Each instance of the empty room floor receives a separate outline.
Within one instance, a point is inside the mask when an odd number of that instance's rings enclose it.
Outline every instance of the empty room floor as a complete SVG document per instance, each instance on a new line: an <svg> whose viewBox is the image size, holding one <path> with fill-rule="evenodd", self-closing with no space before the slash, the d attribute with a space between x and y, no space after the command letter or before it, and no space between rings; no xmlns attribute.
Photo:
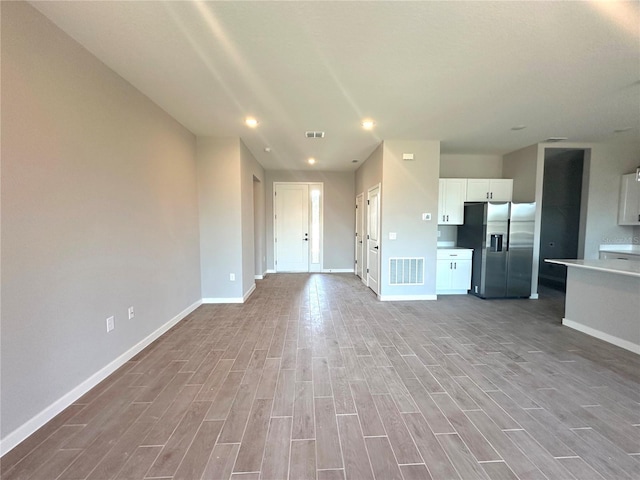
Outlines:
<svg viewBox="0 0 640 480"><path fill-rule="evenodd" d="M563 296L554 292L543 293L540 300L483 300L470 296L452 296L424 302L379 302L354 274L278 274L262 279L248 302L242 305L204 305L1 459L2 479L228 479L241 480L432 479L640 479L640 357L560 325L563 312Z"/></svg>

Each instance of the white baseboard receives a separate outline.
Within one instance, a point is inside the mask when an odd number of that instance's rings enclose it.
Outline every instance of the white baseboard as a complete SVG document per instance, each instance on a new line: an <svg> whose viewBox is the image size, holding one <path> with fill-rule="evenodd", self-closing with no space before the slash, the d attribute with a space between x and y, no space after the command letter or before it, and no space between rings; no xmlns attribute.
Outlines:
<svg viewBox="0 0 640 480"><path fill-rule="evenodd" d="M412 301L433 300L437 300L437 295L433 295L429 294L430 295L383 295L378 297L380 301Z"/></svg>
<svg viewBox="0 0 640 480"><path fill-rule="evenodd" d="M178 314L152 333L70 391L2 439L0 441L0 456L4 455L44 425L111 374L192 312L203 302L197 301Z"/></svg>
<svg viewBox="0 0 640 480"><path fill-rule="evenodd" d="M273 270L269 269L265 272L268 274L271 273L276 273L276 271L274 268Z"/></svg>
<svg viewBox="0 0 640 480"><path fill-rule="evenodd" d="M260 280L264 279L264 275L255 275L254 278L256 280Z"/></svg>
<svg viewBox="0 0 640 480"><path fill-rule="evenodd" d="M464 289L454 289L450 290L445 290L437 291L437 295L466 295L468 294L468 290Z"/></svg>
<svg viewBox="0 0 640 480"><path fill-rule="evenodd" d="M352 268L350 269L324 269L323 268L322 273L354 273L354 269Z"/></svg>
<svg viewBox="0 0 640 480"><path fill-rule="evenodd" d="M244 297L209 297L207 298L203 298L202 301L203 304L233 304L244 303Z"/></svg>
<svg viewBox="0 0 640 480"><path fill-rule="evenodd" d="M563 325L612 344L640 355L640 345L629 341L606 333L585 325L576 322L565 318L563 318L562 323Z"/></svg>
<svg viewBox="0 0 640 480"><path fill-rule="evenodd" d="M243 298L243 303L247 301L247 300L250 296L256 289L256 285L257 284L253 283L249 290L246 292Z"/></svg>
<svg viewBox="0 0 640 480"><path fill-rule="evenodd" d="M537 293L533 294L531 294L529 298L530 299L537 299L535 300L539 299L539 294Z"/></svg>

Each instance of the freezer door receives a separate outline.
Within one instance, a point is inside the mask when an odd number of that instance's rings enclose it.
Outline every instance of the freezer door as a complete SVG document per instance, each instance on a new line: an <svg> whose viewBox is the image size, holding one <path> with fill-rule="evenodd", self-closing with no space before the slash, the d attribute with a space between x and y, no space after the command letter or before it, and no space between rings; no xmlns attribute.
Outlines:
<svg viewBox="0 0 640 480"><path fill-rule="evenodd" d="M509 203L493 203L491 202L486 204L486 234L484 248L485 263L480 294L483 298L500 298L506 296L506 290L508 235Z"/></svg>
<svg viewBox="0 0 640 480"><path fill-rule="evenodd" d="M535 203L513 203L511 210L508 246L507 281L507 289L506 296L511 297L529 297L531 293L531 285L533 254L533 245L535 210Z"/></svg>

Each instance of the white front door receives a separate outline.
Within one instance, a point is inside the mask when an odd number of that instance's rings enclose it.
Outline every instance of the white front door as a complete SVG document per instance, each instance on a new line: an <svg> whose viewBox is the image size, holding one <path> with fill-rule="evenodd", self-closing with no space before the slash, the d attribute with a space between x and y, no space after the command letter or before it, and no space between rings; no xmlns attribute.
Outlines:
<svg viewBox="0 0 640 480"><path fill-rule="evenodd" d="M280 272L321 272L323 267L323 183L278 183L274 182L274 231L275 271Z"/></svg>
<svg viewBox="0 0 640 480"><path fill-rule="evenodd" d="M363 279L364 253L364 213L363 208L364 198L364 194L362 193L356 197L356 221L355 244L355 257L356 263L355 267L356 275Z"/></svg>
<svg viewBox="0 0 640 480"><path fill-rule="evenodd" d="M379 239L380 227L379 223L380 207L380 185L369 189L367 197L367 276L367 282L369 287L377 294L379 293Z"/></svg>
<svg viewBox="0 0 640 480"><path fill-rule="evenodd" d="M276 184L274 193L275 219L275 268L276 272L309 272L309 266L309 186L305 184Z"/></svg>

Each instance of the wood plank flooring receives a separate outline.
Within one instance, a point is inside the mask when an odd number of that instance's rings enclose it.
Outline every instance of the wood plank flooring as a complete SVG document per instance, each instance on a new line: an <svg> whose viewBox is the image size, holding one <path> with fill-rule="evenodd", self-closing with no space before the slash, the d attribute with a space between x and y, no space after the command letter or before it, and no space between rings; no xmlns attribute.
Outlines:
<svg viewBox="0 0 640 480"><path fill-rule="evenodd" d="M542 291L540 300L483 300L470 296L452 296L429 302L378 302L356 276L347 274L280 274L262 279L246 305L204 305L0 460L2 480L107 479L139 480L256 479L283 480L418 479L640 479L640 357L562 326L563 296L555 291Z"/></svg>

